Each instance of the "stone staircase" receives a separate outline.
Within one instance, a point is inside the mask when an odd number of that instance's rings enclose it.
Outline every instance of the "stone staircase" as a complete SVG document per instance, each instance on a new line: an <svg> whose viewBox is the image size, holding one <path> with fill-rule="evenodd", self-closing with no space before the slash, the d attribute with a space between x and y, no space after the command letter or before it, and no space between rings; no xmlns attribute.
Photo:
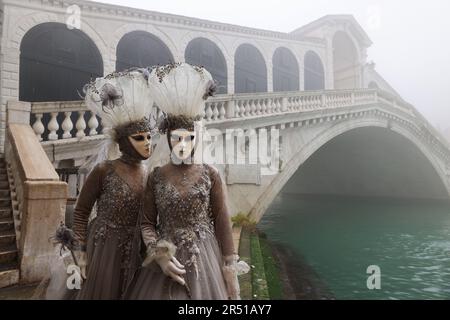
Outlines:
<svg viewBox="0 0 450 320"><path fill-rule="evenodd" d="M9 286L17 283L19 279L18 252L16 242L16 235L13 217L11 197L10 188L6 166L5 158L0 158L0 288Z"/></svg>

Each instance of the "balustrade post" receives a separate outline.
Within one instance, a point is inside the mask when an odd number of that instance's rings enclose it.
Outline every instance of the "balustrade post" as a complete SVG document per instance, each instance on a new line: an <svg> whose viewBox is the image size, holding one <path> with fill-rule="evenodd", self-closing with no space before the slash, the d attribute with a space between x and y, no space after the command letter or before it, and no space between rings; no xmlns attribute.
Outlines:
<svg viewBox="0 0 450 320"><path fill-rule="evenodd" d="M64 120L62 124L63 134L63 139L67 139L72 137L71 132L71 131L73 128L73 124L71 118L71 112L64 112L65 119Z"/></svg>
<svg viewBox="0 0 450 320"><path fill-rule="evenodd" d="M287 102L287 97L283 97L281 101L281 112L286 112L288 109L287 105L288 101Z"/></svg>
<svg viewBox="0 0 450 320"><path fill-rule="evenodd" d="M99 125L98 121L94 112L91 112L91 116L88 122L88 126L90 130L89 132L89 136L97 135L98 133L96 129L97 129Z"/></svg>
<svg viewBox="0 0 450 320"><path fill-rule="evenodd" d="M41 141L43 140L42 135L45 131L45 128L42 122L42 120L43 114L41 113L39 114L35 114L36 118L35 122L32 127L39 141Z"/></svg>
<svg viewBox="0 0 450 320"><path fill-rule="evenodd" d="M76 123L76 128L77 130L76 137L83 137L85 136L85 132L84 131L86 128L86 123L84 117L85 112L83 111L79 111L78 114L78 119Z"/></svg>
<svg viewBox="0 0 450 320"><path fill-rule="evenodd" d="M321 94L321 106L322 108L326 108L326 96L325 94Z"/></svg>
<svg viewBox="0 0 450 320"><path fill-rule="evenodd" d="M212 103L207 103L206 110L205 109L205 114L204 119L205 117L206 121L211 121L213 114L211 107L212 107Z"/></svg>
<svg viewBox="0 0 450 320"><path fill-rule="evenodd" d="M51 119L49 123L48 124L48 129L50 132L48 136L48 139L51 140L56 140L58 139L57 130L59 129L59 125L57 121L57 118L58 112L52 112L51 115Z"/></svg>
<svg viewBox="0 0 450 320"><path fill-rule="evenodd" d="M219 112L219 118L220 120L224 120L226 116L226 111L224 105L225 103L224 102L220 102L219 105L220 105Z"/></svg>

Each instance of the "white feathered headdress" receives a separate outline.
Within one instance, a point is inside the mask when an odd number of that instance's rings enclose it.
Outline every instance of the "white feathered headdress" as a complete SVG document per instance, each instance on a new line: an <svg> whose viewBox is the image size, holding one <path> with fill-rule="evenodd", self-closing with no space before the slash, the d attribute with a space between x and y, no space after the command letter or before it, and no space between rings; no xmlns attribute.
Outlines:
<svg viewBox="0 0 450 320"><path fill-rule="evenodd" d="M102 119L102 124L104 128L112 129L112 138L117 141L120 136L127 136L136 132L151 131L150 118L154 100L149 89L148 78L150 74L149 69L133 69L122 72L115 72L104 77L99 78L85 86L85 101L88 108Z"/></svg>
<svg viewBox="0 0 450 320"><path fill-rule="evenodd" d="M80 168L80 172L88 173L99 163L107 159L111 160L120 157L121 153L119 150L119 141L123 138L135 133L151 131L155 132L155 126L153 114L153 100L149 90L148 79L150 73L150 69L139 69L135 68L121 72L115 72L103 77L98 78L85 86L84 90L85 96L86 107L101 118L104 129L104 133L107 139L101 140L96 148L96 153Z"/></svg>
<svg viewBox="0 0 450 320"><path fill-rule="evenodd" d="M174 63L166 65L155 67L151 73L148 80L149 84L149 89L156 104L168 117L177 116L198 120L203 115L205 104L205 100L215 92L216 88L216 84L211 75L204 67L194 66L187 63Z"/></svg>

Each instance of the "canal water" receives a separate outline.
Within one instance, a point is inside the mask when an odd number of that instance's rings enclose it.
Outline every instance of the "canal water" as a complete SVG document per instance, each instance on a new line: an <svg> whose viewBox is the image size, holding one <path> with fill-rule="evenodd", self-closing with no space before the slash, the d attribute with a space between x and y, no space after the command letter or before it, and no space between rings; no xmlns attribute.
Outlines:
<svg viewBox="0 0 450 320"><path fill-rule="evenodd" d="M269 240L275 244L288 248L312 268L323 283L337 299L450 299L450 204L443 202L416 200L403 200L322 196L306 196L282 193L275 200L258 225L258 229L264 232ZM371 274L367 273L368 266L378 266L380 271L380 289L368 289L367 281ZM376 283L371 279L370 284Z"/></svg>

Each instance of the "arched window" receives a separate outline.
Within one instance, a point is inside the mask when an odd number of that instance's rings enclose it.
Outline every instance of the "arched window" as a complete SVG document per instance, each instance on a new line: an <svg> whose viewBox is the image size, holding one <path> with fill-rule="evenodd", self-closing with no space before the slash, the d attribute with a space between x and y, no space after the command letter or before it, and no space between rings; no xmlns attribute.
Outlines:
<svg viewBox="0 0 450 320"><path fill-rule="evenodd" d="M304 62L304 90L324 90L324 68L322 62L320 58L316 53L312 51L308 51L305 55Z"/></svg>
<svg viewBox="0 0 450 320"><path fill-rule="evenodd" d="M44 23L34 27L25 34L21 43L20 66L20 77L19 100L33 102L42 101L57 101L80 100L83 86L93 78L103 76L103 62L99 51L93 41L81 31L76 29L69 30L65 24L55 23Z"/></svg>
<svg viewBox="0 0 450 320"><path fill-rule="evenodd" d="M273 91L299 91L299 69L297 61L295 57L289 49L281 47L276 49L273 58Z"/></svg>
<svg viewBox="0 0 450 320"><path fill-rule="evenodd" d="M201 38L195 38L188 45L185 52L185 59L187 63L203 66L209 71L215 80L219 82L217 93L221 94L228 92L227 87L227 70L226 61L223 54L217 45L209 39Z"/></svg>
<svg viewBox="0 0 450 320"><path fill-rule="evenodd" d="M117 52L116 71L122 71L134 67L146 67L156 65L162 65L174 62L172 54L167 46L157 37L145 31L133 31L123 36L119 42L117 48Z"/></svg>
<svg viewBox="0 0 450 320"><path fill-rule="evenodd" d="M371 81L368 86L369 89L379 89L379 88L378 84L374 81Z"/></svg>
<svg viewBox="0 0 450 320"><path fill-rule="evenodd" d="M237 48L235 55L235 93L267 92L267 70L264 58L257 48L249 44L242 44Z"/></svg>
<svg viewBox="0 0 450 320"><path fill-rule="evenodd" d="M356 47L348 35L344 31L339 31L334 35L333 42L333 55L334 77L334 89L345 89L358 88L360 85L360 73Z"/></svg>

